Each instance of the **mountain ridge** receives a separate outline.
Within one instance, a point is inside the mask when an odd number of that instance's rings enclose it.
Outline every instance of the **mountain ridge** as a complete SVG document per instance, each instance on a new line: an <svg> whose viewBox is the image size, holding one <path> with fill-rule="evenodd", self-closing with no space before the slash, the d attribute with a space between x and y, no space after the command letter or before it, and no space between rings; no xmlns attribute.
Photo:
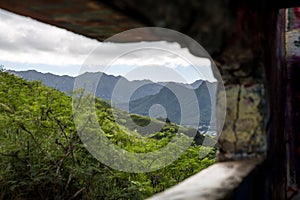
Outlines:
<svg viewBox="0 0 300 200"><path fill-rule="evenodd" d="M73 89L76 78L82 78L82 80L92 80L101 75L101 77L95 92L95 95L105 100L111 101L117 108L124 110L130 113L134 113L146 116L150 116L149 111L152 105L157 104L163 105L167 114L164 118L176 123L181 123L180 116L181 116L180 103L189 104L195 103L188 96L182 98L184 102L179 102L175 93L181 93L188 92L194 91L198 101L198 106L201 116L199 127L200 126L210 127L210 120L214 120L215 116L213 115L214 109L215 98L210 95L215 96L216 88L216 83L202 80L198 80L190 84L171 82L153 82L149 80L136 80L130 81L121 76L110 75L100 72L87 72L76 77L66 75L57 75L50 73L44 73L33 70L21 71L7 70L8 72L21 77L29 81L36 80L40 80L47 86L53 87L70 95ZM196 116L192 114L187 116L183 125L190 125L188 121L193 122ZM191 107L188 107L186 112L193 113L195 108ZM163 116L155 115L151 117L159 118ZM170 91L174 89L175 95Z"/></svg>
<svg viewBox="0 0 300 200"><path fill-rule="evenodd" d="M146 85L139 93L135 93L135 95L130 98L134 100L150 95L157 94L161 88L167 84L175 84L182 85L189 88L191 87L195 89L195 87L200 85L204 82L208 82L209 81L198 80L190 84L181 83L175 82L154 82L150 80L136 80L130 81L122 76L117 76L106 74L102 72L86 72L80 75L75 77L67 75L58 75L47 72L48 73L44 73L34 70L27 70L23 71L7 70L7 72L14 74L25 79L29 81L38 80L42 81L46 86L52 87L68 94L70 94L73 89L74 83L76 78L85 76L87 77L92 74L100 75L102 76L97 88L96 92L96 96L107 100L111 100L111 94L118 81L121 81L124 88L135 88L141 85ZM115 99L115 101L124 101L124 99Z"/></svg>

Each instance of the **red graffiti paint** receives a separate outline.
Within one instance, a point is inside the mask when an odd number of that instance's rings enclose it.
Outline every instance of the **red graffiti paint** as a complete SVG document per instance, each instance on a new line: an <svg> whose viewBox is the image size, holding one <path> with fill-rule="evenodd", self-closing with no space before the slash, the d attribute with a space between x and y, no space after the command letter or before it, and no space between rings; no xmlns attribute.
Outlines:
<svg viewBox="0 0 300 200"><path fill-rule="evenodd" d="M292 29L296 29L300 28L300 7L297 7L292 9L293 16L292 25Z"/></svg>
<svg viewBox="0 0 300 200"><path fill-rule="evenodd" d="M297 8L293 8L293 13L294 15L297 19L298 20L300 21L300 7L295 7Z"/></svg>

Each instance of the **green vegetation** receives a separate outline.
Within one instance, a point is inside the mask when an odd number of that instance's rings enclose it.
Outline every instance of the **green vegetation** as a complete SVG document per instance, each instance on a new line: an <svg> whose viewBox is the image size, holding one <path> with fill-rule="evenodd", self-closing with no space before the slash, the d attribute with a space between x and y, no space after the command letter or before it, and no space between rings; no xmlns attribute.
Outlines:
<svg viewBox="0 0 300 200"><path fill-rule="evenodd" d="M1 71L0 76L0 181L0 199L143 199L172 186L207 167L215 162L215 149L198 145L204 139L197 135L198 142L194 142L180 158L170 165L157 171L146 173L129 173L117 171L97 161L85 148L78 136L73 122L72 99L64 93L47 87L36 81L29 82L8 73ZM166 124L158 120L154 120L154 124L163 128L156 133L142 133L134 123L128 123L132 120L140 125L145 125L150 122L149 118L136 115L130 115L123 111L113 109L104 101L97 99L95 103L98 121L106 135L112 142L129 151L136 152L146 152L161 148L170 142L178 130L178 125L170 123ZM204 159L199 159L199 151L209 153ZM192 130L183 128L186 135Z"/></svg>

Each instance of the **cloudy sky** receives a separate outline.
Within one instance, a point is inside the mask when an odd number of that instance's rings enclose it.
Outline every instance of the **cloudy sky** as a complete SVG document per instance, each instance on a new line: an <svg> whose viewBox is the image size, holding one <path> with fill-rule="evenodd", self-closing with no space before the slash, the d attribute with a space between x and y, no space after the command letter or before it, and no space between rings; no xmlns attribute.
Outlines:
<svg viewBox="0 0 300 200"><path fill-rule="evenodd" d="M102 43L92 39L87 38L59 28L44 24L30 18L17 15L0 9L0 65L4 65L5 69L22 70L34 69L41 72L48 72L60 75L68 75L75 76L86 71L101 71L109 74L126 76L129 80L142 79L149 79L155 81L173 81L186 82L190 83L200 79L215 81L210 66L210 61L207 59L196 57L190 54L186 48L181 48L178 43L169 43L164 41L154 42L125 43L121 44L109 43Z"/></svg>

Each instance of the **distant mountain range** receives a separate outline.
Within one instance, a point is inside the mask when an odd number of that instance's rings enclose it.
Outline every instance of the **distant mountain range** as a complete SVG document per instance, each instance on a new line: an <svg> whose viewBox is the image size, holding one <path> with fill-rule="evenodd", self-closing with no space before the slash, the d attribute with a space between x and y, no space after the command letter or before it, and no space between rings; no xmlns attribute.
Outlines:
<svg viewBox="0 0 300 200"><path fill-rule="evenodd" d="M108 75L100 72L88 72L78 76L82 80L90 80L96 77L101 77L95 93L96 96L106 100L112 100L113 106L130 112L142 115L149 116L149 111L152 105L158 104L164 107L166 116L158 109L152 109L151 117L155 118L166 117L172 122L176 123L180 123L183 125L195 126L195 124L191 123L196 116L197 116L195 110L200 109L200 122L199 126L206 127L212 124L208 123L212 120L214 125L215 118L214 114L215 108L215 101L216 83L211 83L206 81L198 80L191 84L187 84L171 82L162 82L156 83L149 80L138 80L130 81L123 77L119 76ZM35 80L39 80L47 86L55 88L68 94L70 94L73 89L74 83L76 78L67 75L61 76L48 73L42 73L34 70L20 71L7 70L8 72L21 77L29 81ZM184 114L183 121L179 118ZM198 102L196 102L194 97L198 98ZM182 114L181 109L185 109Z"/></svg>
<svg viewBox="0 0 300 200"><path fill-rule="evenodd" d="M139 92L135 92L131 99L138 99L149 95L158 93L165 83L154 83L148 80L136 81L128 81L127 79L120 76L107 75L107 74L99 72L92 73L88 73L90 72L77 76L83 80L89 80L94 79L94 77L101 77L95 95L103 99L107 100L111 100L113 91L118 83L123 88L127 88L127 90L132 90L142 85L142 89L139 90ZM29 81L35 80L39 80L47 86L55 88L68 94L70 94L74 87L75 77L64 75L62 76L49 73L43 73L33 70L23 71L19 71L7 70L8 72L16 75L25 79ZM114 100L118 102L122 102L126 101L125 97L127 92L128 91L118 91L120 92Z"/></svg>
<svg viewBox="0 0 300 200"><path fill-rule="evenodd" d="M138 114L143 115L149 115L149 111L152 106L156 104L161 105L165 109L166 115L170 121L179 124L187 125L192 127L197 126L195 123L195 119L200 117L200 125L203 124L209 125L210 122L213 117L213 110L215 110L212 105L214 104L214 98L211 98L209 88L213 89L214 84L205 82L203 82L196 88L188 88L185 86L179 84L169 83L162 87L158 93L151 95L135 100L131 100L129 103L129 112ZM154 108L151 113L151 117L155 118L159 118L161 114L159 109L155 110Z"/></svg>

